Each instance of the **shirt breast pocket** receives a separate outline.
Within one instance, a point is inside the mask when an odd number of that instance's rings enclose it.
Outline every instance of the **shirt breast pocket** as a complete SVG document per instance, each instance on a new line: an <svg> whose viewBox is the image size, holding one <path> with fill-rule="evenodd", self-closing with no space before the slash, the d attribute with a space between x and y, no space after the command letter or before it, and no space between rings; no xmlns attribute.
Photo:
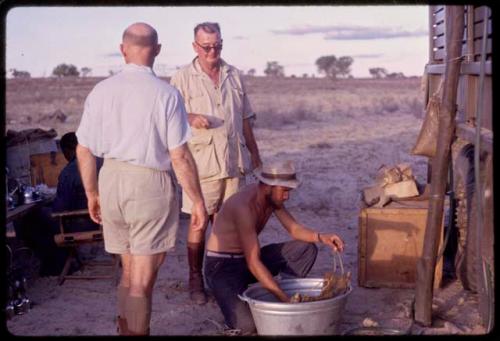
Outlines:
<svg viewBox="0 0 500 341"><path fill-rule="evenodd" d="M189 91L186 97L186 108L188 112L188 113L192 113L203 114L207 111L206 104L206 98L204 95L204 93L198 90L191 90L193 91Z"/></svg>

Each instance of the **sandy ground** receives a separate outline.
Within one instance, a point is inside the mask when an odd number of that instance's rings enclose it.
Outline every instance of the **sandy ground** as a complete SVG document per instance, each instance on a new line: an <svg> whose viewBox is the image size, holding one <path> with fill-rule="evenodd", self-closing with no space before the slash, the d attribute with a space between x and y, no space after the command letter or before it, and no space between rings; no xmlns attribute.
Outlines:
<svg viewBox="0 0 500 341"><path fill-rule="evenodd" d="M463 290L458 280L435 291L432 327L425 328L413 323L411 305L414 295L414 289L364 288L357 286L358 222L360 191L372 183L378 167L406 162L410 163L419 182L426 183L426 158L410 156L409 151L416 139L422 120L412 115L397 111L372 114L353 114L349 117L335 117L327 124L320 121L307 122L297 121L277 129L256 128L255 134L264 160L279 158L295 160L303 183L293 194L287 206L297 220L322 232L335 231L344 239L346 246L343 258L346 271L351 271L353 290L346 305L339 333L371 323L388 328L396 328L409 334L484 334L477 311L477 296ZM15 316L7 322L8 331L15 335L33 336L50 335L116 335L114 320L116 305L115 286L111 280L67 281L59 287L56 277L44 277L30 284L28 295L35 304L28 314ZM151 335L220 335L223 318L214 300L203 306L196 306L189 301L186 283L188 272L185 241L187 220L183 219L176 248L168 256L160 271L154 293L151 326ZM287 240L289 236L274 217L260 236L261 244ZM320 245L320 252L309 277L320 277L332 268L333 260L331 251Z"/></svg>

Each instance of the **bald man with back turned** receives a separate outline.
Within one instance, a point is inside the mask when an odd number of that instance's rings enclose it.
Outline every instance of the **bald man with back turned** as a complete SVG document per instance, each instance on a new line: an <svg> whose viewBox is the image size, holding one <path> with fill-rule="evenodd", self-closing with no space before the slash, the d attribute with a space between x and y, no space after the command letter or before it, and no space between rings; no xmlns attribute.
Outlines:
<svg viewBox="0 0 500 341"><path fill-rule="evenodd" d="M177 236L179 211L177 195L171 172L174 171L181 186L194 203L192 216L199 229L206 224L207 216L194 160L185 142L192 136L182 98L177 90L157 77L152 70L153 63L161 48L156 30L146 23L134 23L124 31L120 48L126 63L122 71L98 83L87 97L81 121L76 133L78 138L77 156L91 219L103 225L105 251L120 255L122 266L120 283L117 289L118 307L118 334L123 335L149 335L153 287L160 267L168 250L174 247ZM105 158L97 180L95 163L95 156Z"/></svg>

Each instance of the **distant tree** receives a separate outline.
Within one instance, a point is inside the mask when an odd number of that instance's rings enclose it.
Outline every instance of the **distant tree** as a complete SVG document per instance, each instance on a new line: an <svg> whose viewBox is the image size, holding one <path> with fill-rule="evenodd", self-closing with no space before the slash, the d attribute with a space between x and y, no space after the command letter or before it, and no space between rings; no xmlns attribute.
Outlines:
<svg viewBox="0 0 500 341"><path fill-rule="evenodd" d="M15 69L11 69L9 70L11 73L13 78L30 78L31 76L29 72Z"/></svg>
<svg viewBox="0 0 500 341"><path fill-rule="evenodd" d="M80 71L81 71L82 77L87 77L85 76L89 75L92 71L93 70L87 67L82 67Z"/></svg>
<svg viewBox="0 0 500 341"><path fill-rule="evenodd" d="M70 76L78 77L80 73L79 72L76 66L71 64L66 64L62 63L64 64L60 64L53 69L52 74L52 75L60 78L61 77L72 77Z"/></svg>
<svg viewBox="0 0 500 341"><path fill-rule="evenodd" d="M349 76L351 71L350 67L353 62L354 61L352 57L348 56L343 56L338 59L336 64L338 72L339 75L345 78Z"/></svg>
<svg viewBox="0 0 500 341"><path fill-rule="evenodd" d="M280 77L284 77L284 67L280 65L279 64L277 61L270 61L272 62L267 62L267 65L265 71L264 69L264 73L267 75L265 76Z"/></svg>
<svg viewBox="0 0 500 341"><path fill-rule="evenodd" d="M113 76L115 73L116 72L112 70L108 70L108 72L109 76Z"/></svg>
<svg viewBox="0 0 500 341"><path fill-rule="evenodd" d="M303 73L302 76L302 78L308 78L308 74L307 73Z"/></svg>
<svg viewBox="0 0 500 341"><path fill-rule="evenodd" d="M247 75L251 76L255 76L256 72L257 71L253 68L252 68L247 71Z"/></svg>
<svg viewBox="0 0 500 341"><path fill-rule="evenodd" d="M346 77L351 73L350 67L353 62L353 58L349 56L343 56L337 59L336 55L330 55L328 56L323 56L317 59L315 63L318 69L318 72L325 74L325 76L334 80L338 77Z"/></svg>
<svg viewBox="0 0 500 341"><path fill-rule="evenodd" d="M335 79L337 75L337 70L335 66L337 59L335 55L330 55L328 56L323 56L317 59L315 63L318 69L318 71L321 75L321 73L325 74L325 76L330 78Z"/></svg>
<svg viewBox="0 0 500 341"><path fill-rule="evenodd" d="M379 67L375 67L373 68L369 68L369 72L372 77L378 79L385 77L387 74L387 70L384 68Z"/></svg>
<svg viewBox="0 0 500 341"><path fill-rule="evenodd" d="M387 78L392 79L400 79L405 78L404 74L401 72L392 72L394 73L390 73L386 75Z"/></svg>

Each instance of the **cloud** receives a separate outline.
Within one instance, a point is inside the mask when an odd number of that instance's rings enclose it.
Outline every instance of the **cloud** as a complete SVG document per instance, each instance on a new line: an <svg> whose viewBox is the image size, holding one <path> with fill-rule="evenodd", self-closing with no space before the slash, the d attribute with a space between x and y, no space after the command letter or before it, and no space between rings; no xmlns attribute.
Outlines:
<svg viewBox="0 0 500 341"><path fill-rule="evenodd" d="M111 52L113 53L108 53L103 55L104 57L111 58L122 57L122 54L119 52Z"/></svg>
<svg viewBox="0 0 500 341"><path fill-rule="evenodd" d="M295 27L287 29L275 30L271 30L271 32L275 34L296 35L301 35L317 33L325 33L329 32L333 30L339 29L339 26L317 26L306 25L299 27Z"/></svg>
<svg viewBox="0 0 500 341"><path fill-rule="evenodd" d="M354 55L351 57L356 58L362 58L371 59L380 58L384 55L380 53L377 54L362 54Z"/></svg>
<svg viewBox="0 0 500 341"><path fill-rule="evenodd" d="M271 32L275 34L294 35L302 35L320 33L324 34L324 40L362 40L387 39L405 37L411 37L428 36L428 31L423 29L419 29L411 31L402 29L401 27L375 27L353 26L318 26L304 25L306 26L277 30L271 30Z"/></svg>
<svg viewBox="0 0 500 341"><path fill-rule="evenodd" d="M385 39L397 38L406 37L412 37L427 36L429 31L423 30L407 31L394 28L360 28L356 30L346 30L330 31L325 34L324 39L329 40L362 40Z"/></svg>
<svg viewBox="0 0 500 341"><path fill-rule="evenodd" d="M238 40L247 40L250 39L246 36L233 36L233 39Z"/></svg>

